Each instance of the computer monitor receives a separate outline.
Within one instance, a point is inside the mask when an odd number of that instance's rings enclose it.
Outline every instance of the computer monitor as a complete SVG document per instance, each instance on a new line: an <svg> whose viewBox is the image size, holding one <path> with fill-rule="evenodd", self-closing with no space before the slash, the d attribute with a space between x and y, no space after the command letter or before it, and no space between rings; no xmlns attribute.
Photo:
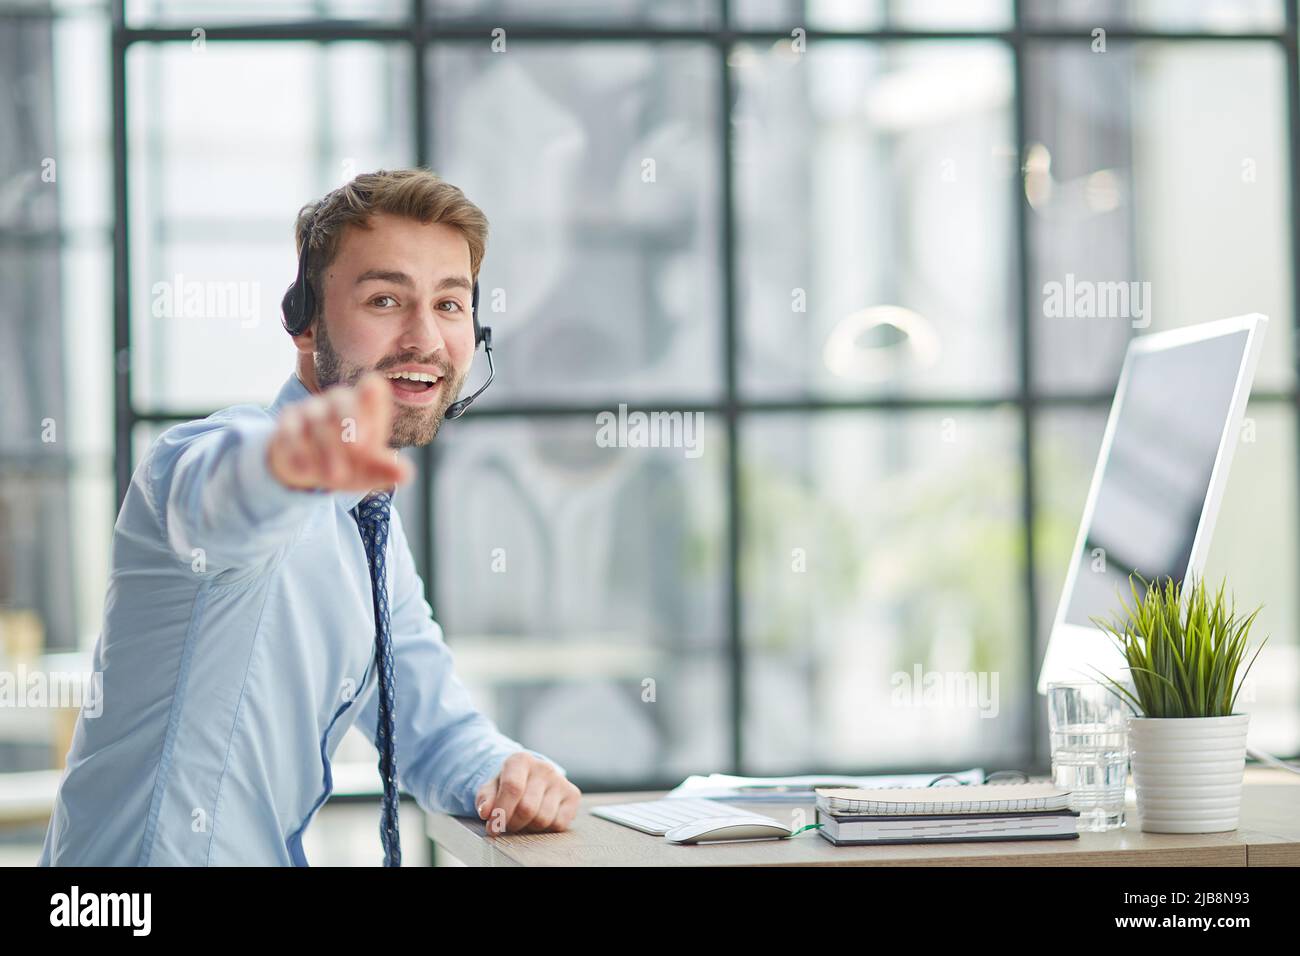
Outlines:
<svg viewBox="0 0 1300 956"><path fill-rule="evenodd" d="M1253 314L1138 338L1129 343L1038 683L1039 694L1053 681L1097 679L1097 670L1122 682L1130 676L1113 639L1091 622L1094 616L1110 620L1119 609L1119 595L1132 604L1129 577L1134 570L1146 580L1197 578L1201 575L1234 451L1237 444L1267 322L1265 315Z"/></svg>

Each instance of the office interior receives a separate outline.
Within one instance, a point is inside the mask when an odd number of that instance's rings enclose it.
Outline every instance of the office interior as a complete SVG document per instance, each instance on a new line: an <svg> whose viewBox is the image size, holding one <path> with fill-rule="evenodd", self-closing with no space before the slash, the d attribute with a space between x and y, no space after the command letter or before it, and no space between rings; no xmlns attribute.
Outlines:
<svg viewBox="0 0 1300 956"><path fill-rule="evenodd" d="M497 379L469 413L410 455L418 475L396 498L431 605L473 698L506 734L558 761L585 793L670 790L692 774L906 773L965 769L1048 771L1047 715L1037 682L1125 350L1133 337L1258 311L1270 324L1204 573L1227 583L1268 641L1242 693L1254 745L1289 759L1300 755L1300 399L1296 326L1300 287L1300 66L1297 0L968 0L274 0L0 0L0 671L86 672L102 619L114 518L140 455L167 427L239 402L269 403L293 366L278 303L296 268L291 226L299 206L367 170L425 165L463 188L492 222L481 278L495 336ZM0 866L36 863L77 708L0 705ZM336 791L306 835L313 864L378 866L376 749L354 728L335 757ZM700 423L695 438L660 447L604 447L597 422L622 408ZM1121 282L1132 295L1125 315L1059 315L1046 306L1049 285ZM935 707L897 689L926 673L985 675L993 692ZM425 839L421 809L403 801L405 865L458 865ZM231 294L185 306L190 285Z"/></svg>

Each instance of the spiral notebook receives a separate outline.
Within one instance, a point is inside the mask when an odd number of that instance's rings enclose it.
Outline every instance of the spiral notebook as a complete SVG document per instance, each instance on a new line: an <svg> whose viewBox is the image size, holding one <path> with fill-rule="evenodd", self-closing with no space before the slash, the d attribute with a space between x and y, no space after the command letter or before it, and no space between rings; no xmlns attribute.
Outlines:
<svg viewBox="0 0 1300 956"><path fill-rule="evenodd" d="M977 813L1055 811L1068 809L1070 793L1050 783L1023 783L928 787L914 787L868 790L848 788L816 788L818 807L834 815L954 814Z"/></svg>

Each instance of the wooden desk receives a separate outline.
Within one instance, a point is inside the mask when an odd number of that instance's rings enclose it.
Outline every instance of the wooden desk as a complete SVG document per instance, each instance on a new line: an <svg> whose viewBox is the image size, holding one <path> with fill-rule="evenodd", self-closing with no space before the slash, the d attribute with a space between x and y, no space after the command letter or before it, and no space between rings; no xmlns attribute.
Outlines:
<svg viewBox="0 0 1300 956"><path fill-rule="evenodd" d="M1300 866L1300 777L1275 769L1247 768L1239 830L1225 833L1184 835L1141 833L1131 799L1125 828L1105 833L1081 833L1078 840L837 847L812 830L788 840L683 847L591 815L591 806L655 799L663 793L610 793L585 796L572 828L564 833L487 835L482 821L439 814L427 815L427 832L441 850L472 866L838 866ZM788 823L792 811L790 805L744 804ZM807 805L807 822L813 822L812 806Z"/></svg>

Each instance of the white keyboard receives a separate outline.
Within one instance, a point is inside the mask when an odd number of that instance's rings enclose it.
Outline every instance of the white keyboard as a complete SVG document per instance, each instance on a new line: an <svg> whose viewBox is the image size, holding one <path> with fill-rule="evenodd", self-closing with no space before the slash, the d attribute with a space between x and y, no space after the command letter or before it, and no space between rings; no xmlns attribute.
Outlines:
<svg viewBox="0 0 1300 956"><path fill-rule="evenodd" d="M596 806L590 812L595 816L657 836L663 836L669 830L681 824L717 817L740 817L753 818L759 822L772 823L772 817L730 805L705 799L691 798L668 798L645 802L614 805Z"/></svg>

